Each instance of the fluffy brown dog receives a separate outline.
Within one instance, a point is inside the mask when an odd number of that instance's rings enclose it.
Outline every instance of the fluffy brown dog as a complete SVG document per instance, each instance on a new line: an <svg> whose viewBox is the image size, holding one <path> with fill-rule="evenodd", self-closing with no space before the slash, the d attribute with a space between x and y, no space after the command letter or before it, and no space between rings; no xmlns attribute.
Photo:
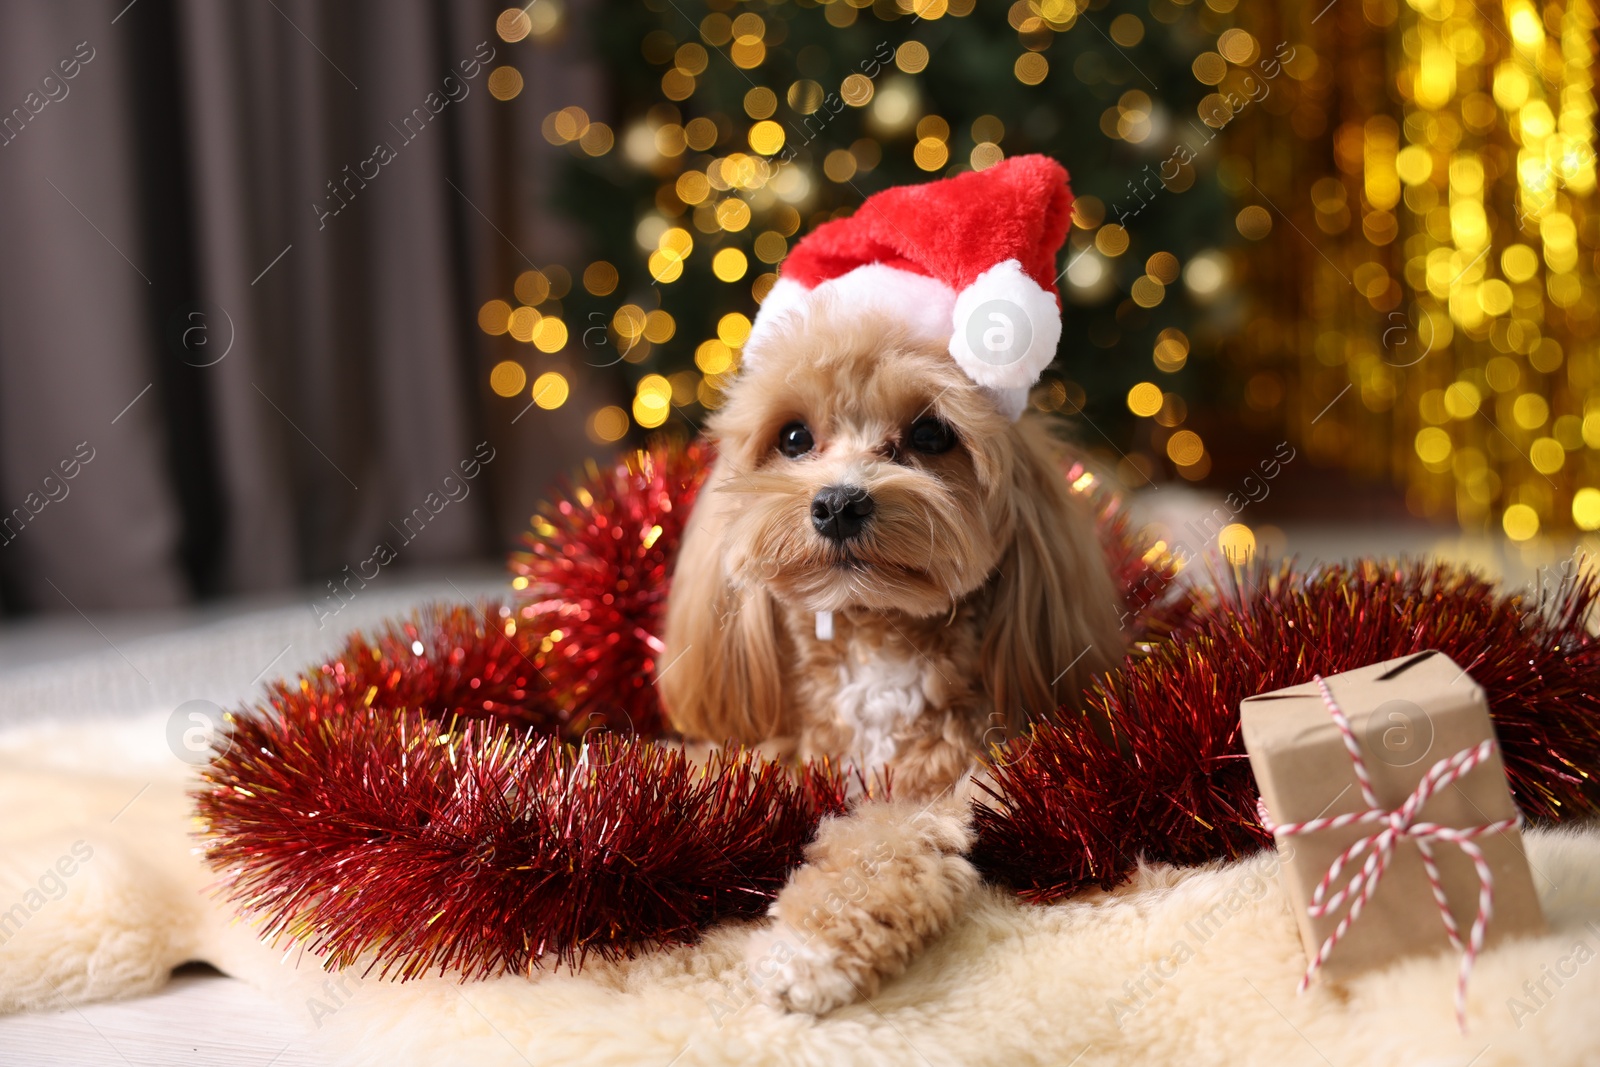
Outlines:
<svg viewBox="0 0 1600 1067"><path fill-rule="evenodd" d="M825 299L778 323L759 364L739 376L709 429L720 452L686 532L670 596L660 691L674 724L689 738L742 742L797 759L828 756L871 773L891 771L894 802L863 802L851 816L825 824L772 911L778 922L751 943L751 968L772 1001L816 1013L871 994L946 926L978 878L963 856L971 841L962 785L984 748L1075 696L1088 676L1120 655L1115 595L1091 522L1066 487L1049 429L1030 415L1014 423L956 366L943 346L917 339L889 317L835 313Z"/></svg>

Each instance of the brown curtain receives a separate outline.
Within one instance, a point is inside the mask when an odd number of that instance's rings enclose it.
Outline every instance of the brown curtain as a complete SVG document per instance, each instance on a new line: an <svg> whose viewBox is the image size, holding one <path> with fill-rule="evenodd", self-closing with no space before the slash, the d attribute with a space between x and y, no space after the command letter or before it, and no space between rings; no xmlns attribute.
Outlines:
<svg viewBox="0 0 1600 1067"><path fill-rule="evenodd" d="M564 410L510 422L524 406L487 391L488 370L515 343L477 330L474 310L529 267L572 260L582 241L538 209L559 160L537 134L541 116L571 102L600 110L579 24L555 47L506 44L494 32L502 4L380 0L128 0L24 3L0 3L0 573L0 606L8 613L146 607L317 582L369 564L379 542L395 550L388 570L499 556L523 524L542 487L586 453L579 413L600 401L580 388ZM487 89L489 70L506 63L524 70L527 88L514 101L497 101Z"/></svg>

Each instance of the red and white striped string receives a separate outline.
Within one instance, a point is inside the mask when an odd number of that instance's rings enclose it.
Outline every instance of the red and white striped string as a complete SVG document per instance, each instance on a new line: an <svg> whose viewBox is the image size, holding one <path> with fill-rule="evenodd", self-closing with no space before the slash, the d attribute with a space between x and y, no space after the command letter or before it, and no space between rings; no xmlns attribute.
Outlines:
<svg viewBox="0 0 1600 1067"><path fill-rule="evenodd" d="M1362 752L1349 721L1320 675L1314 681L1347 749L1367 809L1303 822L1274 824L1263 801L1257 807L1264 828L1282 838L1362 824L1381 825L1382 829L1354 842L1334 859L1313 893L1308 914L1320 918L1336 911L1348 901L1348 909L1307 967L1298 988L1302 991L1363 911L1392 860L1396 844L1403 839L1416 842L1450 943L1461 955L1455 1001L1458 1025L1465 1031L1467 984L1493 910L1493 877L1476 839L1521 826L1521 815L1473 827L1457 828L1416 820L1426 801L1489 759L1497 747L1492 738L1435 763L1404 802L1394 810L1383 808L1375 795ZM1447 898L1431 847L1436 840L1456 844L1472 861L1479 880L1478 909L1464 946ZM1342 871L1365 855L1363 866L1340 889L1332 889Z"/></svg>

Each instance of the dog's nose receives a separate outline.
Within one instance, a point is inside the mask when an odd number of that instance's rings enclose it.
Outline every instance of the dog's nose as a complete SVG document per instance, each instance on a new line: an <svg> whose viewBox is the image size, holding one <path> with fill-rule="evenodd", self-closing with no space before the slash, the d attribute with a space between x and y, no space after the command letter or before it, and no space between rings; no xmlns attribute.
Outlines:
<svg viewBox="0 0 1600 1067"><path fill-rule="evenodd" d="M810 509L814 527L823 536L835 541L844 541L859 534L873 512L875 505L869 493L858 486L826 486L814 496Z"/></svg>

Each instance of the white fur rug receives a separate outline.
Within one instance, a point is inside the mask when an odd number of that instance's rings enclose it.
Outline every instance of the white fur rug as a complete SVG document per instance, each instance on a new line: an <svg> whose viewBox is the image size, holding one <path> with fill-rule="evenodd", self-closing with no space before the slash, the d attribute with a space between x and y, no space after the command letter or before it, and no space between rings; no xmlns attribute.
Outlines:
<svg viewBox="0 0 1600 1067"><path fill-rule="evenodd" d="M1450 956L1412 960L1337 990L1293 991L1304 961L1270 853L1243 864L1189 870L1149 867L1124 889L1045 908L1023 906L999 891L984 891L964 922L876 998L821 1019L781 1014L757 1002L739 960L748 925L717 928L697 947L652 953L625 964L468 984L436 979L398 985L321 972L309 955L270 950L203 892L209 877L192 853L184 768L163 747L160 720L13 731L0 740L0 1010L13 1011L141 993L163 985L172 966L198 958L257 986L311 1024L330 1061L355 1064L754 1064L1282 1064L1600 1064L1600 829L1529 833L1527 841L1552 933L1488 951L1473 974L1468 1035L1457 1034L1451 1006L1456 960Z"/></svg>

